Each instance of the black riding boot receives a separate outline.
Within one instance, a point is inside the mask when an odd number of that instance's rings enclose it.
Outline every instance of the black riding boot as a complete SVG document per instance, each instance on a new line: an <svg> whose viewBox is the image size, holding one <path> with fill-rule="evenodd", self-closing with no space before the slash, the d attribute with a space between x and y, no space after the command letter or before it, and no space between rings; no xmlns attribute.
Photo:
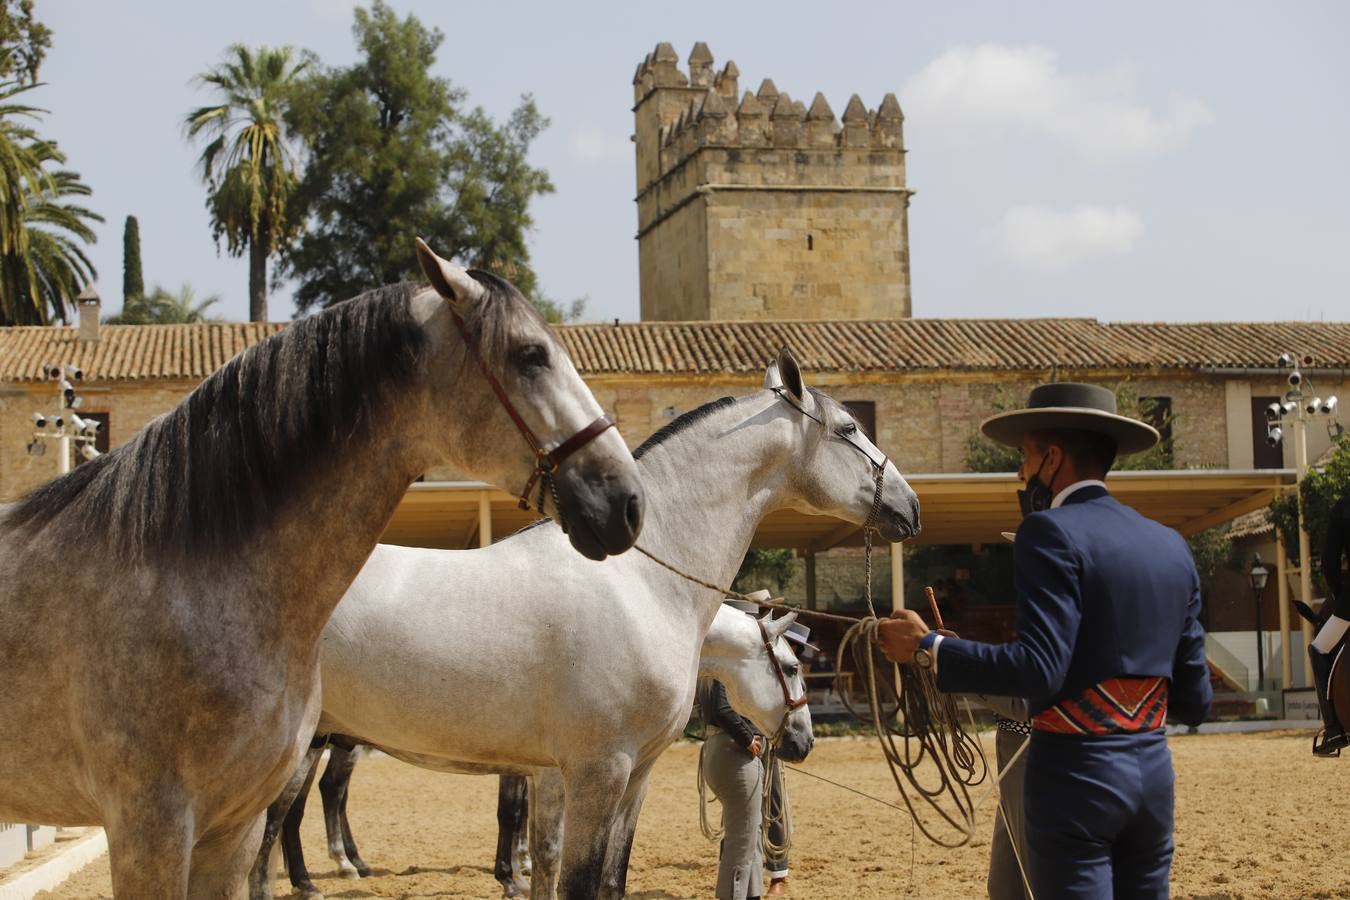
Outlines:
<svg viewBox="0 0 1350 900"><path fill-rule="evenodd" d="M1322 734L1314 740L1313 755L1331 757L1338 756L1342 748L1350 744L1350 735L1347 735L1337 716L1334 704L1330 697L1330 678L1334 655L1319 652L1315 647L1309 646L1308 651L1314 675L1315 686L1324 727Z"/></svg>

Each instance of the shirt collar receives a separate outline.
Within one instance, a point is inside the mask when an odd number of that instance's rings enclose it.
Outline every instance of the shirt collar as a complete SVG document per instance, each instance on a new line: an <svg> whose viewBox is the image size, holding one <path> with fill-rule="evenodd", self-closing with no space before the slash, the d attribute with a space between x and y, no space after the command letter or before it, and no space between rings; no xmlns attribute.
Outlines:
<svg viewBox="0 0 1350 900"><path fill-rule="evenodd" d="M1050 509L1059 508L1070 494L1082 488L1092 486L1106 487L1103 480L1089 479L1076 482L1064 488L1053 498Z"/></svg>

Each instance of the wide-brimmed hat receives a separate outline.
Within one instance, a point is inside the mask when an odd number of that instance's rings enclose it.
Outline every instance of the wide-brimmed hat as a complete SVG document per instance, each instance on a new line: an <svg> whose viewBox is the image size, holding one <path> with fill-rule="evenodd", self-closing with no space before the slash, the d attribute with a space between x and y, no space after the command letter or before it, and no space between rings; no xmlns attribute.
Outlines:
<svg viewBox="0 0 1350 900"><path fill-rule="evenodd" d="M783 635L788 640L820 653L820 648L814 644L810 643L810 631L809 627L799 622L794 622L789 624Z"/></svg>
<svg viewBox="0 0 1350 900"><path fill-rule="evenodd" d="M1023 437L1030 432L1055 429L1069 429L1089 431L1106 435L1115 440L1118 454L1123 455L1144 451L1155 445L1160 438L1158 431L1148 424L1118 414L1115 393L1098 385L1067 382L1056 382L1037 386L1032 390L1026 408L999 413L986 419L980 426L982 433L994 440L1013 447L1019 447Z"/></svg>

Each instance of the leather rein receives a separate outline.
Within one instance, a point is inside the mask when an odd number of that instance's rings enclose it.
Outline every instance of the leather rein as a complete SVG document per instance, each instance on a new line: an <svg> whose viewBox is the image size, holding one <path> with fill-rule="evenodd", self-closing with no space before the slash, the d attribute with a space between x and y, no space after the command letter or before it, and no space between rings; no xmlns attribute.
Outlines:
<svg viewBox="0 0 1350 900"><path fill-rule="evenodd" d="M528 510L530 506L529 496L535 485L540 485L536 509L541 515L545 515L545 488L553 495L554 504L560 518L562 513L557 498L553 475L565 460L608 429L615 426L615 419L606 412L550 450L546 450L512 403L496 376L488 369L470 335L465 322L458 310L451 306L451 315L467 347L500 403L526 441L535 458L534 468L518 500L520 510Z"/></svg>

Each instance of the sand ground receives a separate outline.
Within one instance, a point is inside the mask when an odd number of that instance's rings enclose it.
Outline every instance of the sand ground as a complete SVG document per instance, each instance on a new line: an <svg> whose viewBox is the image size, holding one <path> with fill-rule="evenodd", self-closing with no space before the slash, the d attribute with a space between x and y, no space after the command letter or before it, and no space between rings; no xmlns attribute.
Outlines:
<svg viewBox="0 0 1350 900"><path fill-rule="evenodd" d="M1179 780L1173 896L1193 898L1350 898L1345 839L1339 826L1332 834L1314 823L1343 822L1350 814L1350 795L1334 786L1350 782L1339 760L1314 760L1309 753L1310 732L1186 736L1171 740ZM491 872L496 837L495 778L434 774L381 757L362 761L352 785L350 813L359 846L375 875L359 881L339 880L325 853L317 792L305 824L305 844L315 881L329 898L493 898L500 894ZM980 813L978 832L967 846L947 851L912 836L909 820L898 813L804 775L788 773L798 830L792 856L792 896L858 898L971 898L983 896L992 818L990 804ZM629 880L629 896L648 900L712 896L717 852L699 833L694 775L698 746L682 743L670 748L657 765L639 825ZM874 741L856 738L821 740L803 768L884 797L896 797ZM112 896L106 855L67 882L55 896L85 900ZM283 877L275 883L279 898L291 893Z"/></svg>

